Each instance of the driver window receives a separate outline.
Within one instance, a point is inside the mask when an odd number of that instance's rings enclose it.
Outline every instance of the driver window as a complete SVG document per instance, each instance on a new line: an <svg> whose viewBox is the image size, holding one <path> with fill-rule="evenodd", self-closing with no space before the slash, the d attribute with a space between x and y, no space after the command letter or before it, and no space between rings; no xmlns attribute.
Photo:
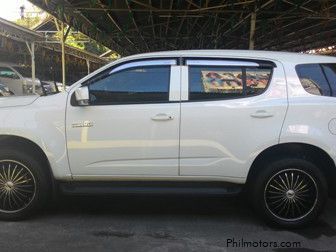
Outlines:
<svg viewBox="0 0 336 252"><path fill-rule="evenodd" d="M118 72L112 73L101 79L89 84L90 100L91 105L125 104L144 103L148 103L169 102L170 65L156 65L154 66L141 66L125 69Z"/></svg>

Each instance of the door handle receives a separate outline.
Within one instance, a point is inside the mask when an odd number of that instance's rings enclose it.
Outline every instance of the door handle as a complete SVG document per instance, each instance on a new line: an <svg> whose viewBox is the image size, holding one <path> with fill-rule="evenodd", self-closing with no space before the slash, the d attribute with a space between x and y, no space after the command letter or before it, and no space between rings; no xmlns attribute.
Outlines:
<svg viewBox="0 0 336 252"><path fill-rule="evenodd" d="M273 117L274 115L264 110L260 110L256 111L257 112L251 114L251 117L256 118L266 118Z"/></svg>
<svg viewBox="0 0 336 252"><path fill-rule="evenodd" d="M173 120L173 117L164 113L160 113L150 118L154 121L166 121Z"/></svg>

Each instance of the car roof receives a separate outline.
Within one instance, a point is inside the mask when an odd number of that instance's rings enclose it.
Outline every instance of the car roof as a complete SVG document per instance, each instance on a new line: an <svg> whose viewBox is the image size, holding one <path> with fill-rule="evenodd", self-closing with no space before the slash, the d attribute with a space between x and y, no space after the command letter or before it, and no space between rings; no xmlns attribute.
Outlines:
<svg viewBox="0 0 336 252"><path fill-rule="evenodd" d="M207 57L230 58L249 58L253 59L274 60L282 62L295 63L299 64L302 63L336 63L336 57L327 56L319 55L315 55L303 53L284 52L274 51L247 50L246 50L183 50L179 51L166 51L147 53L134 55L119 59L120 62L130 60L149 58L164 57Z"/></svg>

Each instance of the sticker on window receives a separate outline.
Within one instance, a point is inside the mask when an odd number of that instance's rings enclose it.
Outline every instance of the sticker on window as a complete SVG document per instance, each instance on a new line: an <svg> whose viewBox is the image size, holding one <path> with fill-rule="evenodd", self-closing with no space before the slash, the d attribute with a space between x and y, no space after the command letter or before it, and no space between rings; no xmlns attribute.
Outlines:
<svg viewBox="0 0 336 252"><path fill-rule="evenodd" d="M200 71L202 72L202 76L203 88L205 93L242 93L243 88L242 81L242 72L238 70L236 71Z"/></svg>
<svg viewBox="0 0 336 252"><path fill-rule="evenodd" d="M246 78L247 94L260 93L264 91L268 83L270 78L271 70L269 69L261 69L263 70L255 69L246 69Z"/></svg>

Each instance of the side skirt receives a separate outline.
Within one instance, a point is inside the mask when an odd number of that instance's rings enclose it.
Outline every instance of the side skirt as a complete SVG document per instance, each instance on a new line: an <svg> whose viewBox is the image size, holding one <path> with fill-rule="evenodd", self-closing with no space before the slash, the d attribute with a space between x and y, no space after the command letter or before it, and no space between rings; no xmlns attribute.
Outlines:
<svg viewBox="0 0 336 252"><path fill-rule="evenodd" d="M122 181L100 182L63 182L59 182L59 188L62 193L73 195L98 195L121 194L148 194L163 195L188 194L203 195L201 194L210 195L235 195L240 193L243 189L243 185L223 182L200 182L180 181L176 182L156 181Z"/></svg>

